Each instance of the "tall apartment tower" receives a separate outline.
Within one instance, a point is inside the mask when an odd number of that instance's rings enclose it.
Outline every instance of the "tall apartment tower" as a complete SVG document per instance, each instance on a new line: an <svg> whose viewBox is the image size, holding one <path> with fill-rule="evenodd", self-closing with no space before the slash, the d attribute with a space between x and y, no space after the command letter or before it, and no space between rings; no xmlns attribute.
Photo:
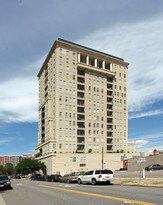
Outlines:
<svg viewBox="0 0 163 205"><path fill-rule="evenodd" d="M41 68L38 74L39 84L39 112L38 135L38 144L36 148L36 156L48 166L48 173L76 171L72 169L71 162L76 162L77 166L76 169L88 169L91 160L96 158L100 160L102 154L106 157L114 153L135 153L135 144L128 141L128 63L121 58L117 57L86 47L62 39L58 39L54 43Z"/></svg>

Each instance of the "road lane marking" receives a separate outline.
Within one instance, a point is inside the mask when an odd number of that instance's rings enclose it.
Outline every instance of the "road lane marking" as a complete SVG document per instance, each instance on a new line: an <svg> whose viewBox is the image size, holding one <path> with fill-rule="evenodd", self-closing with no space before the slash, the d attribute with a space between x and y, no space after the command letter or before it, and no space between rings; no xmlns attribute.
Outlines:
<svg viewBox="0 0 163 205"><path fill-rule="evenodd" d="M53 186L43 185L38 185L41 187L53 189L58 190L69 192L79 194L91 196L102 198L111 199L111 200L120 201L127 203L129 203L141 205L157 205L154 203L146 202L144 201L132 200L124 198L117 197L105 195L92 193L90 192L86 192L75 190L63 188Z"/></svg>
<svg viewBox="0 0 163 205"><path fill-rule="evenodd" d="M17 183L19 184L15 184L15 186L23 186L25 184Z"/></svg>

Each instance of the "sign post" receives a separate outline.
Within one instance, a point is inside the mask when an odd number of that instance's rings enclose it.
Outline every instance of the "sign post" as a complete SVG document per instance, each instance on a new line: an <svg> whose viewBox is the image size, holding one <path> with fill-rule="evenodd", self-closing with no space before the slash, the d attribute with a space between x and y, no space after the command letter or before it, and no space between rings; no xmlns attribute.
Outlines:
<svg viewBox="0 0 163 205"><path fill-rule="evenodd" d="M141 164L140 165L140 171L139 182L140 184L141 176L141 170L142 166L141 168L142 163L145 163L146 162L146 158L138 158L137 163ZM145 170L143 168L143 178L145 178Z"/></svg>

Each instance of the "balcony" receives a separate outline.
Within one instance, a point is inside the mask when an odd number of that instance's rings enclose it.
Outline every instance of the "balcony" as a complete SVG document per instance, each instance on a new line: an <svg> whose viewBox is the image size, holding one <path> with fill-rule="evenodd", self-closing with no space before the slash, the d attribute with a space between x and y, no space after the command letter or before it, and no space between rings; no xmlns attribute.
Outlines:
<svg viewBox="0 0 163 205"><path fill-rule="evenodd" d="M80 90L84 91L85 90L85 86L83 85L78 84L77 87L78 90Z"/></svg>
<svg viewBox="0 0 163 205"><path fill-rule="evenodd" d="M85 97L84 93L80 92L78 92L77 95L78 98L84 98Z"/></svg>
<svg viewBox="0 0 163 205"><path fill-rule="evenodd" d="M103 68L103 61L98 60L97 63L97 67L101 69Z"/></svg>
<svg viewBox="0 0 163 205"><path fill-rule="evenodd" d="M83 137L77 137L77 143L84 144L85 142L85 138Z"/></svg>
<svg viewBox="0 0 163 205"><path fill-rule="evenodd" d="M77 117L77 121L78 120L84 121L85 119L85 115L79 115L78 113Z"/></svg>
<svg viewBox="0 0 163 205"><path fill-rule="evenodd" d="M113 97L113 92L111 91L107 91L107 95L110 97Z"/></svg>
<svg viewBox="0 0 163 205"><path fill-rule="evenodd" d="M85 83L85 78L79 77L77 79L78 84L79 83Z"/></svg>
<svg viewBox="0 0 163 205"><path fill-rule="evenodd" d="M85 113L85 108L81 107L77 107L77 112L80 113Z"/></svg>
<svg viewBox="0 0 163 205"><path fill-rule="evenodd" d="M85 105L85 101L83 100L77 100L77 105L84 106Z"/></svg>
<svg viewBox="0 0 163 205"><path fill-rule="evenodd" d="M82 63L86 63L86 56L82 56L81 54L80 62Z"/></svg>
<svg viewBox="0 0 163 205"><path fill-rule="evenodd" d="M107 138L112 138L113 137L112 132L107 132Z"/></svg>
<svg viewBox="0 0 163 205"><path fill-rule="evenodd" d="M112 124L113 123L112 119L107 118L107 122L108 124Z"/></svg>
<svg viewBox="0 0 163 205"><path fill-rule="evenodd" d="M83 145L77 145L77 149L76 152L80 152L80 153L84 152L84 150L85 146Z"/></svg>
<svg viewBox="0 0 163 205"><path fill-rule="evenodd" d="M111 144L112 146L113 140L114 139L107 139L107 144Z"/></svg>
<svg viewBox="0 0 163 205"><path fill-rule="evenodd" d="M111 84L107 84L107 89L112 90L113 89L113 85Z"/></svg>
<svg viewBox="0 0 163 205"><path fill-rule="evenodd" d="M85 130L77 130L77 135L83 136L84 134L85 136Z"/></svg>
<svg viewBox="0 0 163 205"><path fill-rule="evenodd" d="M106 71L107 70L111 70L111 68L110 63L107 63L106 61L105 66Z"/></svg>
<svg viewBox="0 0 163 205"><path fill-rule="evenodd" d="M78 75L80 75L84 77L85 73L85 71L83 70L78 69Z"/></svg>
<svg viewBox="0 0 163 205"><path fill-rule="evenodd" d="M85 128L85 123L83 122L77 122L78 129L79 128Z"/></svg>
<svg viewBox="0 0 163 205"><path fill-rule="evenodd" d="M111 97L107 97L107 103L112 104L113 102L112 98Z"/></svg>
<svg viewBox="0 0 163 205"><path fill-rule="evenodd" d="M111 145L107 145L107 152L113 152L113 146Z"/></svg>
<svg viewBox="0 0 163 205"><path fill-rule="evenodd" d="M108 104L107 107L108 110L113 110L113 106Z"/></svg>
<svg viewBox="0 0 163 205"><path fill-rule="evenodd" d="M93 58L89 58L89 65L94 67L95 65L95 59Z"/></svg>
<svg viewBox="0 0 163 205"><path fill-rule="evenodd" d="M111 84L113 84L113 78L107 78L107 82Z"/></svg>
<svg viewBox="0 0 163 205"><path fill-rule="evenodd" d="M107 125L107 130L109 131L113 131L113 129L112 125Z"/></svg>
<svg viewBox="0 0 163 205"><path fill-rule="evenodd" d="M112 118L113 116L112 112L107 111L107 118Z"/></svg>

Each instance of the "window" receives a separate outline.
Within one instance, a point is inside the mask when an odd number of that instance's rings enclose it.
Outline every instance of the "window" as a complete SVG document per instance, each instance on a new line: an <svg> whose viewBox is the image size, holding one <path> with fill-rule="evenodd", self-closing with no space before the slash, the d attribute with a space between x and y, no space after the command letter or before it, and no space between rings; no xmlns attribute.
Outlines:
<svg viewBox="0 0 163 205"><path fill-rule="evenodd" d="M70 157L70 161L72 162L76 162L76 157Z"/></svg>
<svg viewBox="0 0 163 205"><path fill-rule="evenodd" d="M93 171L89 171L84 174L85 175L92 175L93 173Z"/></svg>
<svg viewBox="0 0 163 205"><path fill-rule="evenodd" d="M80 157L80 162L85 162L86 160L86 158L84 157Z"/></svg>

